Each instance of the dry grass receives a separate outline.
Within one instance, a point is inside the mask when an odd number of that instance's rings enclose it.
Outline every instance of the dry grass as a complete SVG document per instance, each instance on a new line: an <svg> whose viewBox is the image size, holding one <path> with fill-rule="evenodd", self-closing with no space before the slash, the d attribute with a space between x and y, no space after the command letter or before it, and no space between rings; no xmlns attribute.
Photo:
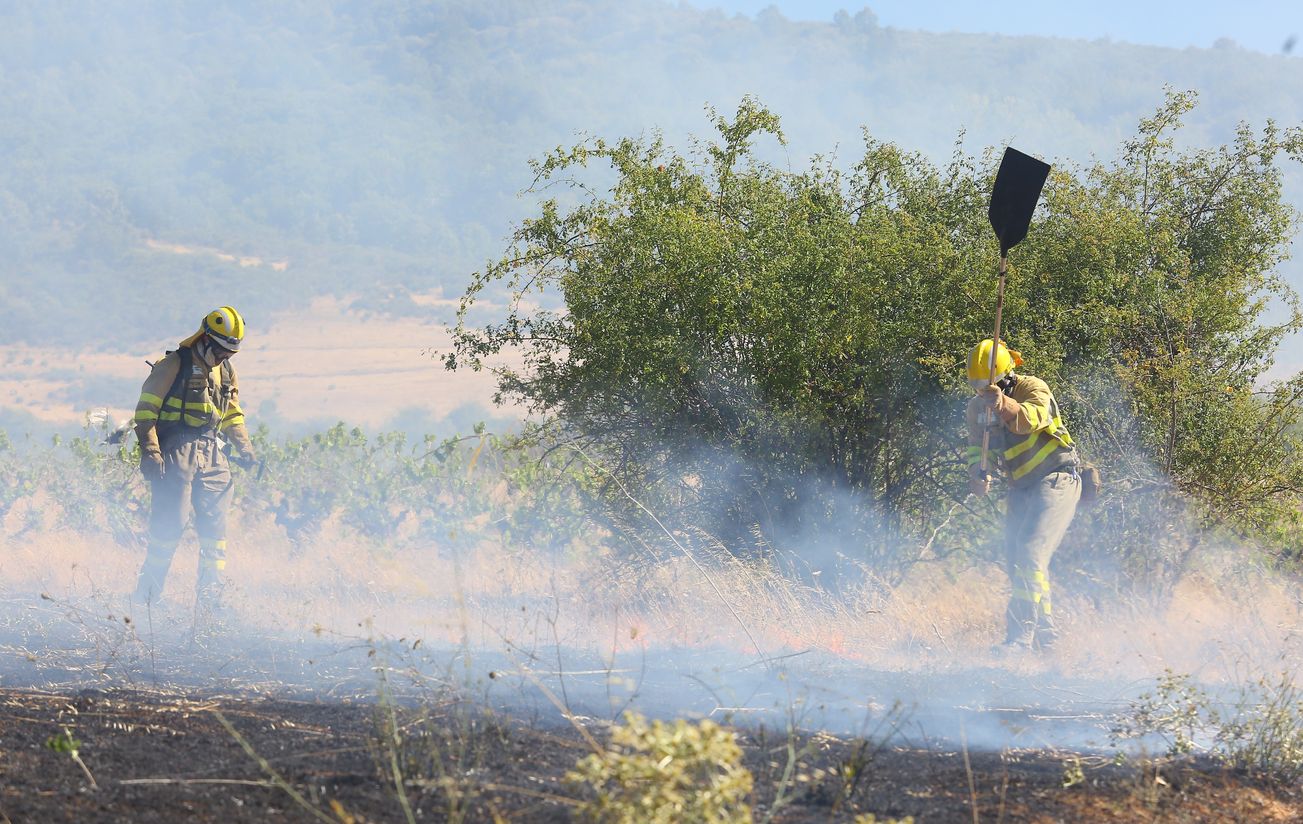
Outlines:
<svg viewBox="0 0 1303 824"><path fill-rule="evenodd" d="M881 789L921 782L909 801L958 814L981 807L981 820L1029 820L1050 798L1065 820L1132 820L1172 806L1208 808L1179 820L1217 820L1230 800L1259 820L1286 820L1298 811L1291 801L1236 784L1220 792L1202 774L1188 780L1171 764L1133 762L1134 780L1110 768L1103 754L1072 761L1084 729L1107 730L1110 709L1118 713L1166 667L1191 672L1203 683L1231 682L1303 663L1297 629L1302 623L1299 584L1238 568L1215 577L1215 558L1179 586L1160 612L1130 601L1095 605L1081 595L1060 594L1064 641L1047 659L1012 661L992 657L1008 587L1001 571L989 565L963 570L922 564L891 591L872 578L842 582L838 595L679 537L702 566L669 547L640 564L617 559L595 542L550 553L505 544L484 530L477 541L376 547L329 520L315 541L295 546L264 512L240 512L229 544L229 565L240 632L269 639L246 665L240 649L186 649L108 616L120 615L144 550L44 526L13 539L8 522L0 556L0 580L13 604L33 613L31 593L50 593L33 622L59 631L21 635L40 659L29 669L74 691L91 678L154 687L199 683L275 696L307 684L328 698L374 698L377 677L405 700L433 700L431 705L520 706L558 704L596 729L630 706L649 713L769 726L759 732L751 769L776 810L787 787L800 804L826 805L840 790L836 759L788 729L815 728L884 744L861 790L861 809L879 809L894 797ZM197 552L191 535L178 553L168 593L183 604L192 598ZM1036 767L996 764L1001 751L1032 759ZM329 644L349 654L305 664ZM1078 771L1072 786L1062 783L1061 757ZM961 740L974 758L969 768L957 760ZM8 654L16 623L9 623L0 651ZM885 746L900 733L910 746L892 751Z"/></svg>
<svg viewBox="0 0 1303 824"><path fill-rule="evenodd" d="M999 569L980 566L956 575L921 565L892 593L866 584L835 596L765 567L699 548L712 581L684 557L671 555L635 569L596 551L550 555L485 539L471 550L409 543L399 550L376 549L329 521L316 541L296 547L264 516L251 515L233 532L228 552L234 607L244 622L273 629L357 634L360 623L379 636L497 649L507 640L520 649L556 645L606 656L669 648L718 649L755 659L757 645L768 658L814 652L854 665L907 672L945 671L992 664L989 648L998 641L1007 586ZM1169 668L1215 684L1303 662L1303 596L1297 583L1258 572L1214 579L1198 574L1181 583L1162 612L1124 601L1097 607L1083 598L1061 593L1058 604L1065 639L1046 661L1063 673L1108 674L1122 682L1148 678ZM7 543L0 571L6 590L120 604L131 588L144 551L81 534L40 528ZM170 598L185 603L192 597L197 553L191 536L178 551L168 583Z"/></svg>

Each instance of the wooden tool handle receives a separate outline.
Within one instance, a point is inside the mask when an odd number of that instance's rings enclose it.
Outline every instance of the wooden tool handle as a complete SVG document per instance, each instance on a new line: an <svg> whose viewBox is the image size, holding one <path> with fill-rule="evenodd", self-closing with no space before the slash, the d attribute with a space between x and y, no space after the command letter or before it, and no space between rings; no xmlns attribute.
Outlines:
<svg viewBox="0 0 1303 824"><path fill-rule="evenodd" d="M1002 255L1000 260L997 303L993 336L989 362L988 377L990 385L995 386L995 370L997 358L1007 271L1007 255ZM988 474L988 455L990 435L990 429L994 424L995 417L993 411L988 409L983 434L981 461L981 470L984 474Z"/></svg>

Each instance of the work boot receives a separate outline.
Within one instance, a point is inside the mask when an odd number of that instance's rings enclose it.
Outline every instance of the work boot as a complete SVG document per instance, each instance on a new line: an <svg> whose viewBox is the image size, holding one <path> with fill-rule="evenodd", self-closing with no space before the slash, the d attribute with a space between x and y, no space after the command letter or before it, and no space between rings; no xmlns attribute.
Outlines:
<svg viewBox="0 0 1303 824"><path fill-rule="evenodd" d="M146 557L138 574L137 584L130 601L135 605L157 605L161 598L166 578L171 562L175 547L151 542L148 548Z"/></svg>
<svg viewBox="0 0 1303 824"><path fill-rule="evenodd" d="M1035 633L1034 645L1037 649L1048 652L1054 648L1059 639L1059 633L1056 627L1051 623L1039 625Z"/></svg>
<svg viewBox="0 0 1303 824"><path fill-rule="evenodd" d="M1027 666L1038 657L1036 653L1030 646L1019 643L1002 643L991 646L989 653L996 666L1017 669Z"/></svg>
<svg viewBox="0 0 1303 824"><path fill-rule="evenodd" d="M197 626L212 626L222 623L226 613L224 593L225 589L224 582L217 571L205 565L201 560L199 577L196 585L195 620Z"/></svg>
<svg viewBox="0 0 1303 824"><path fill-rule="evenodd" d="M1033 620L1021 619L1010 612L1007 616L1006 635L1004 645L1010 647L1022 647L1032 649L1036 646L1037 622Z"/></svg>
<svg viewBox="0 0 1303 824"><path fill-rule="evenodd" d="M228 610L225 601L225 585L219 580L215 581L211 580L205 581L201 579L196 591L196 615L212 619L217 619L226 615Z"/></svg>
<svg viewBox="0 0 1303 824"><path fill-rule="evenodd" d="M214 609L220 607L225 587L225 540L200 538L200 554L196 586L197 598L200 603L209 602Z"/></svg>

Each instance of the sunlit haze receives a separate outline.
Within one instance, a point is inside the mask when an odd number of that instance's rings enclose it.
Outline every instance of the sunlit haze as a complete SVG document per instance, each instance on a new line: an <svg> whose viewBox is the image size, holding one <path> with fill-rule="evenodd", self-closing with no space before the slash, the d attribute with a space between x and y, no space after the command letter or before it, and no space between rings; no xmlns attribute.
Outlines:
<svg viewBox="0 0 1303 824"><path fill-rule="evenodd" d="M825 0L690 0L691 5L753 16L771 7L792 20L831 21L840 10L853 15L866 7L883 26L940 33L957 32L1026 35L1091 40L1102 39L1175 48L1207 48L1234 45L1270 54L1293 52L1295 39L1303 32L1303 6L1283 0L1250 0L1246 2L1180 2L1176 0L1075 2L1029 2L1025 0L994 0L990 2L886 0L860 5Z"/></svg>

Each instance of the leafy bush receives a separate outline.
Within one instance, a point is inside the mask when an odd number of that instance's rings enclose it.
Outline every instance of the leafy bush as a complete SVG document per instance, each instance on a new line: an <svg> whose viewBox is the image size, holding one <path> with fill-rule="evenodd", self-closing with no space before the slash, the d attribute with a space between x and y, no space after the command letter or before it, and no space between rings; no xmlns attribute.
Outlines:
<svg viewBox="0 0 1303 824"><path fill-rule="evenodd" d="M706 719L695 725L678 718L672 725L655 720L650 724L638 714L626 713L624 724L613 727L607 753L585 756L567 776L568 781L588 787L594 796L581 806L582 814L594 821L630 824L692 822L696 824L752 821L750 809L744 802L752 787L752 775L741 763L741 750L732 734Z"/></svg>
<svg viewBox="0 0 1303 824"><path fill-rule="evenodd" d="M991 329L998 246L985 218L995 158L956 157L943 169L892 144L866 138L863 157L847 172L819 159L803 172L777 168L756 158L757 139L784 140L777 115L746 98L732 118L714 117L718 138L683 157L656 139L591 140L550 153L534 164L537 192L570 187L520 224L505 255L474 277L464 296L448 368L487 369L488 358L509 349L523 353L525 367L496 367L500 392L553 417L557 440L582 444L660 512L673 513L680 526L704 528L736 553L787 542L821 543L892 576L945 521L964 480L959 445L965 353ZM1301 327L1296 298L1274 270L1288 250L1294 211L1281 200L1279 160L1303 152L1303 131L1243 128L1227 147L1179 152L1172 139L1194 96L1175 93L1123 146L1118 161L1082 169L1058 163L1028 239L1017 251L1005 309L1006 336L1057 392L1074 435L1112 482L1097 544L1112 548L1112 566L1168 572L1181 566L1182 535L1159 563L1152 557L1153 513L1200 501L1199 520L1267 536L1297 507L1303 479L1297 431L1303 378L1265 386L1264 375L1283 336ZM486 326L468 323L472 307L499 286L516 294L504 316ZM559 290L565 311L539 308L531 293ZM1279 323L1267 323L1264 308L1277 296L1288 311ZM966 535L976 511L958 514ZM1277 534L1283 556L1297 543Z"/></svg>
<svg viewBox="0 0 1303 824"><path fill-rule="evenodd" d="M411 541L470 544L493 531L500 539L533 545L562 546L571 538L589 531L580 497L586 485L583 474L516 437L493 435L478 424L472 434L442 439L430 434L413 444L400 432L372 434L342 423L300 439L274 441L264 428L254 433L255 446L266 467L245 476L236 493L270 513L296 543L311 540L328 519L335 518L355 534L392 548Z"/></svg>
<svg viewBox="0 0 1303 824"><path fill-rule="evenodd" d="M312 542L328 522L375 547L391 551L408 545L472 547L486 538L549 551L563 550L594 531L586 503L595 484L587 468L560 454L548 454L517 436L496 437L479 426L471 435L441 439L432 435L412 443L401 433L369 434L343 423L301 438L273 439L264 427L251 434L264 466L250 470L236 469L234 516L258 519L269 516L296 546ZM129 441L109 444L106 423L89 423L81 436L15 449L0 430L0 523L19 501L30 501L26 530L47 522L84 533L108 534L122 544L142 543L149 509L149 488L138 471L139 448Z"/></svg>
<svg viewBox="0 0 1303 824"><path fill-rule="evenodd" d="M17 502L33 494L38 487L36 473L30 460L16 453L10 440L6 433L0 430L0 525Z"/></svg>
<svg viewBox="0 0 1303 824"><path fill-rule="evenodd" d="M50 464L45 483L60 505L62 525L82 531L92 531L101 525L121 543L132 543L137 525L147 515L143 493L148 489L138 472L139 452L134 446L104 445L101 433L89 428L85 435L72 438Z"/></svg>

